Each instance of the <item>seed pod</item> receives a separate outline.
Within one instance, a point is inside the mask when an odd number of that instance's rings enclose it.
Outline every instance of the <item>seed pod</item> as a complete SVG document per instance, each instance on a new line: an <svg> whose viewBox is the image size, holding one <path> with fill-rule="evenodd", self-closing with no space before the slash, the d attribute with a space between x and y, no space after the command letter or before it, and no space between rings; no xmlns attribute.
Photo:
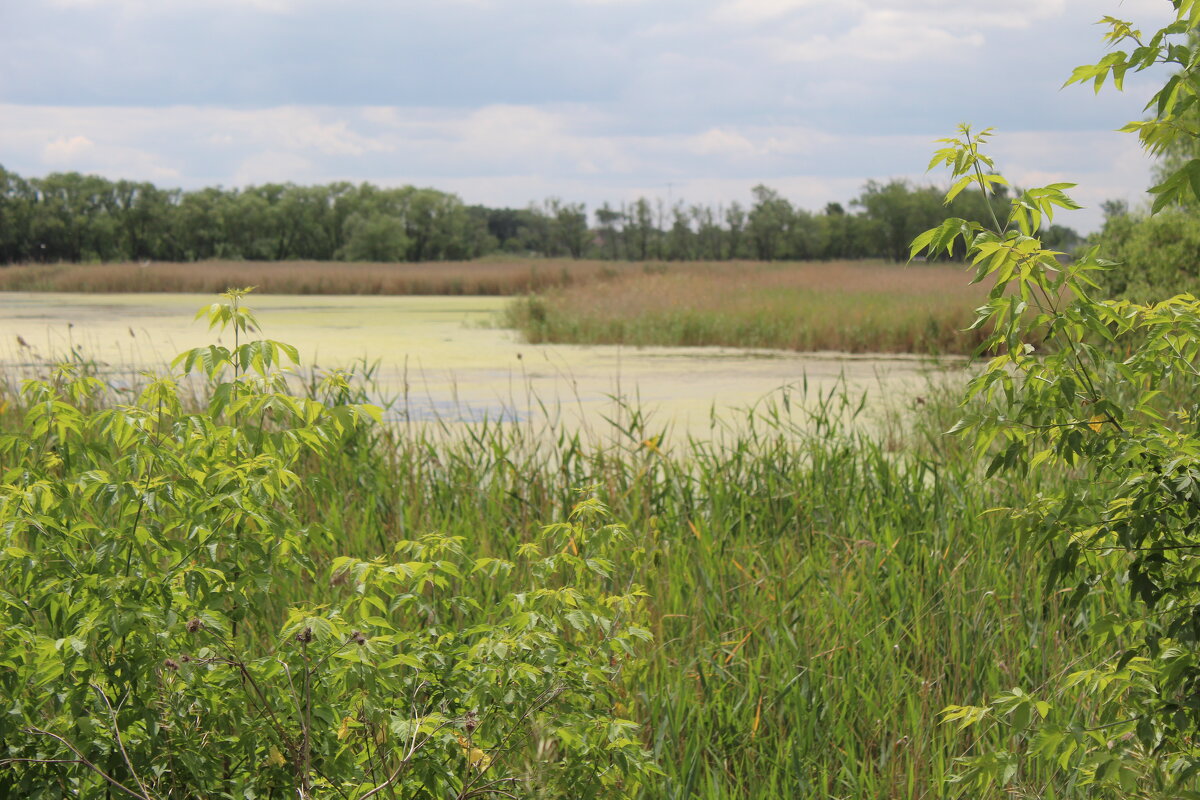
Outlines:
<svg viewBox="0 0 1200 800"><path fill-rule="evenodd" d="M187 631L194 634L203 628L204 626L203 622L198 618L194 618L187 622L186 627Z"/></svg>

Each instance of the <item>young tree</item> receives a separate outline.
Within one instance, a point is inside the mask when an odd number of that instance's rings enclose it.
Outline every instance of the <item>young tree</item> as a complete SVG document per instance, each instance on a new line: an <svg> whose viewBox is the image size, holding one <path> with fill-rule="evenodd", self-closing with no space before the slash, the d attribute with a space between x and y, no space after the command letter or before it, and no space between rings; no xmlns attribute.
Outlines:
<svg viewBox="0 0 1200 800"><path fill-rule="evenodd" d="M916 238L911 253L948 251L962 241L979 280L992 279L993 287L976 324L993 330L983 349L997 354L970 386L971 412L955 429L973 434L977 450L988 459L987 475L1050 468L1082 472L1087 481L1012 513L1028 521L1028 542L1044 549L1050 571L1047 610L1095 597L1090 637L1100 649L1098 659L1043 691L1013 689L980 706L953 706L945 710L946 720L991 729L976 755L964 761L960 780L1022 796L1044 796L1061 790L1101 797L1173 798L1197 796L1200 767L1200 436L1200 301L1187 294L1148 304L1094 299L1095 275L1112 265L1099 259L1095 248L1073 264L1061 265L1041 237L1056 208L1077 208L1065 193L1072 184L1054 184L1017 193L1002 224L950 219ZM1189 36L1200 27L1200 2L1173 0L1174 22L1147 36L1125 21L1106 17L1108 42L1130 48L1111 52L1098 63L1077 68L1068 83L1091 82L1098 91L1110 76L1119 87L1125 74L1167 62L1179 69L1148 104L1149 118L1128 124L1153 153L1198 133L1185 124L1200 92L1200 53ZM1005 183L983 150L989 133L973 134L965 125L932 162L949 166L955 179L948 200L971 184L986 195ZM1159 209L1200 190L1200 162L1188 162L1156 186Z"/></svg>

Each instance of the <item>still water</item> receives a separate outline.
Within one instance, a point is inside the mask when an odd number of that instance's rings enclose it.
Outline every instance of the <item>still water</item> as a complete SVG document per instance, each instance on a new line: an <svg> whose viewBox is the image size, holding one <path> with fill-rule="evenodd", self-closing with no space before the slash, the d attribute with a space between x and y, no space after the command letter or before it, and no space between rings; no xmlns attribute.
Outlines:
<svg viewBox="0 0 1200 800"><path fill-rule="evenodd" d="M506 299L489 297L393 297L261 295L248 298L262 325L262 336L294 344L300 351L304 368L335 368L364 362L376 364L376 393L381 401L394 400L388 414L397 419L460 421L487 419L522 420L545 418L583 426L602 424L626 402L681 431L700 433L728 411L747 408L791 385L793 398L806 381L809 398L843 386L878 403L903 403L926 387L932 373L956 375L962 371L961 360L932 365L928 360L899 357L850 357L840 354L802 354L717 348L636 348L613 346L531 345L493 324ZM139 370L164 370L177 352L219 340L231 346L231 334L210 333L194 312L216 299L208 295L166 294L124 294L0 293L0 363L9 368L59 359L71 349L102 362L114 382Z"/></svg>

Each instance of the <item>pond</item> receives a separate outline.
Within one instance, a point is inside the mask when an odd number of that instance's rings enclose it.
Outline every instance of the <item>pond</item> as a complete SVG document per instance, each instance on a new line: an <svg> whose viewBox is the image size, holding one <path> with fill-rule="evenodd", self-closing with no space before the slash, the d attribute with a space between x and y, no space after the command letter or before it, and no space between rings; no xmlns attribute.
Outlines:
<svg viewBox="0 0 1200 800"><path fill-rule="evenodd" d="M394 419L459 421L546 418L584 426L602 425L625 404L652 414L659 423L690 432L704 431L729 410L747 408L787 386L812 398L844 386L852 393L866 392L873 402L896 402L923 390L932 373L961 374L963 362L889 356L852 357L834 353L805 354L713 348L529 345L513 332L495 327L496 316L507 300L493 297L327 296L250 296L266 337L296 345L306 367L334 368L365 362L376 364L374 391ZM100 361L112 381L124 380L138 370L163 370L176 353L220 338L193 315L214 296L181 294L110 294L0 293L0 363L11 369L59 359L71 350Z"/></svg>

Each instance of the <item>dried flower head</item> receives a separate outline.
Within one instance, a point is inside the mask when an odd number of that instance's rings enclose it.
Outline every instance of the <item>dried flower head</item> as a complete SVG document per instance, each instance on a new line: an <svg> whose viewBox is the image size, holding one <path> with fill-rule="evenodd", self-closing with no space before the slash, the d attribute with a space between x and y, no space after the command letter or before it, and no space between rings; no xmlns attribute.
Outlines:
<svg viewBox="0 0 1200 800"><path fill-rule="evenodd" d="M193 618L187 622L186 627L187 631L194 634L203 628L204 626L203 622L198 618Z"/></svg>

